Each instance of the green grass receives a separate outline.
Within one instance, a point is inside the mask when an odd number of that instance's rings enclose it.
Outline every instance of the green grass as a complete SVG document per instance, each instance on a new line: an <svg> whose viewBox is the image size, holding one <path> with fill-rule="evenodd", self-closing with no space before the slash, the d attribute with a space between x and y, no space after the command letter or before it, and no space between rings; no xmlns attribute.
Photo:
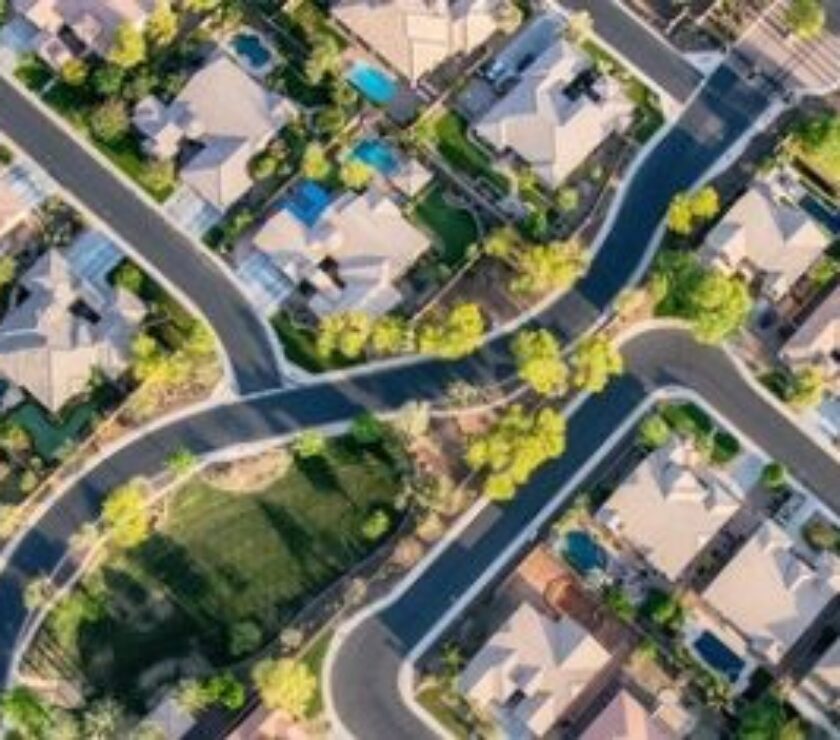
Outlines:
<svg viewBox="0 0 840 740"><path fill-rule="evenodd" d="M436 148L448 163L473 178L484 180L502 195L506 195L510 190L510 182L503 174L495 170L491 156L468 138L466 121L453 112L448 111L435 122L433 129Z"/></svg>
<svg viewBox="0 0 840 740"><path fill-rule="evenodd" d="M442 261L450 266L456 266L463 261L469 247L477 242L479 235L478 227L473 216L469 211L455 207L446 202L443 189L433 186L416 205L413 211L415 218L436 236L441 250Z"/></svg>
<svg viewBox="0 0 840 740"><path fill-rule="evenodd" d="M310 644L301 657L302 662L307 665L318 680L318 690L314 699L307 712L308 718L316 718L324 712L322 677L323 666L334 632L330 630L326 630Z"/></svg>
<svg viewBox="0 0 840 740"><path fill-rule="evenodd" d="M834 189L835 193L840 190L840 136L835 140L831 140L814 151L805 151L802 147L792 144L791 149L796 158Z"/></svg>
<svg viewBox="0 0 840 740"><path fill-rule="evenodd" d="M279 312L270 322L282 345L286 357L295 364L310 372L317 373L352 367L355 363L339 356L328 358L323 357L317 350L315 332L300 325L283 312Z"/></svg>
<svg viewBox="0 0 840 740"><path fill-rule="evenodd" d="M20 425L30 434L36 453L47 462L56 458L79 438L96 416L96 403L89 401L74 406L58 420L50 418L42 408L33 402L28 402L15 409L9 416L9 420Z"/></svg>
<svg viewBox="0 0 840 740"><path fill-rule="evenodd" d="M24 84L29 89L36 92L40 92L55 76L50 68L34 54L27 54L22 56L14 71L14 76Z"/></svg>
<svg viewBox="0 0 840 740"><path fill-rule="evenodd" d="M215 664L228 664L227 643L231 626L246 620L259 624L266 640L272 639L305 603L369 553L375 545L362 536L362 525L372 510L392 507L399 485L394 462L381 447L363 449L347 438L331 443L324 457L295 463L284 477L260 492L232 494L216 489L197 478L172 495L166 523L146 542L123 558L110 559L99 573L90 577L108 610L106 617L84 626L77 636L79 666L96 692L107 693L138 707L146 697L137 685L137 676L161 660L184 654L197 644ZM317 665L326 649L326 641L311 645L307 659ZM161 611L160 604L172 605L171 612Z"/></svg>

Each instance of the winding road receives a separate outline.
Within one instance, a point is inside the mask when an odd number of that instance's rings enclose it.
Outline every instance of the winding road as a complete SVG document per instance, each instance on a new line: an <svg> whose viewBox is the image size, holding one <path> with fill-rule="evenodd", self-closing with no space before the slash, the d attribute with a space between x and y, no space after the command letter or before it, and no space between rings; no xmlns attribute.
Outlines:
<svg viewBox="0 0 840 740"><path fill-rule="evenodd" d="M0 127L189 295L216 329L231 357L241 391L264 390L169 423L122 447L87 472L30 526L12 549L0 575L0 677L7 679L27 614L23 601L24 585L35 576L53 571L67 552L70 538L84 523L96 520L105 494L130 477L159 473L172 450L185 445L199 455L351 418L363 410L392 410L411 400L436 400L455 378L482 385L508 378L512 369L505 336L497 337L475 356L455 364L425 358L409 364L389 364L295 388L279 388L279 372L255 318L215 263L201 256L147 204L132 193L15 90L0 81ZM675 383L697 391L840 511L840 469L835 461L758 394L723 351L696 344L685 331L655 327L625 345L628 373L601 395L587 399L570 419L566 455L546 466L508 507L488 506L393 604L357 627L342 644L328 680L333 705L348 732L366 740L425 737L429 732L400 700L397 683L398 667L449 605L528 524L631 411L654 389ZM734 145L742 139L771 104L766 94L744 82L729 66L722 66L694 96L683 114L636 169L585 279L533 320L570 340L593 326L643 267L668 202L676 191L692 186Z"/></svg>

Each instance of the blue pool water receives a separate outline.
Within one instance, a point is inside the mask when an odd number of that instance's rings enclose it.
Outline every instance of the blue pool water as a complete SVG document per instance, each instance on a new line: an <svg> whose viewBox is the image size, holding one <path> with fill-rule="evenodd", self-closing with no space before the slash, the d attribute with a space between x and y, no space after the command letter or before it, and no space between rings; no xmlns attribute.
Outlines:
<svg viewBox="0 0 840 740"><path fill-rule="evenodd" d="M387 105L395 96L398 88L396 82L389 76L382 71L362 61L356 61L348 71L347 78L364 96L377 105Z"/></svg>
<svg viewBox="0 0 840 740"><path fill-rule="evenodd" d="M807 192L799 202L800 207L820 223L834 236L840 235L840 212L832 208L812 194Z"/></svg>
<svg viewBox="0 0 840 740"><path fill-rule="evenodd" d="M271 59L271 53L266 47L263 42L256 34L244 32L235 36L232 41L232 46L237 55L245 58L253 68L258 69L266 65Z"/></svg>
<svg viewBox="0 0 840 740"><path fill-rule="evenodd" d="M392 175L398 170L400 163L398 157L390 146L383 142L375 139L364 139L354 146L351 156L357 159L386 176Z"/></svg>
<svg viewBox="0 0 840 740"><path fill-rule="evenodd" d="M595 570L602 570L606 568L607 562L607 555L603 548L587 533L579 530L574 530L567 533L564 537L562 547L562 553L564 557L575 570L585 575Z"/></svg>
<svg viewBox="0 0 840 740"><path fill-rule="evenodd" d="M280 207L288 209L301 223L310 228L314 226L331 201L329 193L313 181L303 181L285 197Z"/></svg>
<svg viewBox="0 0 840 740"><path fill-rule="evenodd" d="M710 631L704 631L694 643L694 648L708 665L720 673L733 683L737 681L745 665L744 661Z"/></svg>

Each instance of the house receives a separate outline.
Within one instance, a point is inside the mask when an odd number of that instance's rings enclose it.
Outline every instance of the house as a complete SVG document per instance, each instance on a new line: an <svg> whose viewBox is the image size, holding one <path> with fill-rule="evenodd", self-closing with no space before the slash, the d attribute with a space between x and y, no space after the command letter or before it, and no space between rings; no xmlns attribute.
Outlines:
<svg viewBox="0 0 840 740"><path fill-rule="evenodd" d="M25 220L29 212L29 208L27 204L9 185L0 180L0 238L4 237L12 231Z"/></svg>
<svg viewBox="0 0 840 740"><path fill-rule="evenodd" d="M505 6L504 0L381 0L339 0L333 11L334 16L354 34L360 38L413 84L447 60L459 54L467 55L487 41L497 28L499 16Z"/></svg>
<svg viewBox="0 0 840 740"><path fill-rule="evenodd" d="M557 621L544 616L528 603L523 603L475 655L462 672L459 681L460 688L469 700L483 710L491 712L515 736L541 736L548 732L590 682L609 663L609 653L579 624L566 615Z"/></svg>
<svg viewBox="0 0 840 740"><path fill-rule="evenodd" d="M656 718L626 689L620 689L612 700L608 703L579 737L579 740L671 740L675 736Z"/></svg>
<svg viewBox="0 0 840 740"><path fill-rule="evenodd" d="M58 250L52 249L45 253L21 278L22 298L8 312L0 325L0 375L27 390L50 411L58 412L68 400L84 391L95 368L114 378L127 367L131 341L145 313L144 305L134 295L122 290L96 288L74 276L67 261Z"/></svg>
<svg viewBox="0 0 840 740"><path fill-rule="evenodd" d="M782 347L780 353L782 360L794 371L803 367L818 366L823 370L826 380L840 390L840 284L820 304L815 311L808 317Z"/></svg>
<svg viewBox="0 0 840 740"><path fill-rule="evenodd" d="M200 151L189 158L180 173L181 179L194 191L221 213L242 197L252 185L248 163L294 115L294 109L286 99L267 90L222 52L218 50L188 82L173 102L167 106L154 96L147 97L138 103L133 114L133 124L145 138L144 149L153 156L164 159L174 158L186 142L200 145ZM220 104L219 95L224 92L224 104Z"/></svg>
<svg viewBox="0 0 840 740"><path fill-rule="evenodd" d="M829 649L820 659L805 679L802 686L811 694L827 712L840 714L840 638L837 638Z"/></svg>
<svg viewBox="0 0 840 740"><path fill-rule="evenodd" d="M794 542L787 533L772 521L766 521L726 565L704 592L704 600L726 624L735 628L755 653L771 664L777 664L817 616L840 591L840 559L828 553L823 553L814 564L804 559L795 549Z"/></svg>
<svg viewBox="0 0 840 740"><path fill-rule="evenodd" d="M302 286L309 299L310 308L319 316L354 309L377 315L384 314L400 302L401 295L394 284L430 246L430 238L406 220L396 203L384 190L372 187L361 194L348 192L323 207L317 215L304 213L293 203L276 211L253 237L250 247L270 257L272 262L293 284ZM315 200L314 190L309 200ZM317 187L310 184L309 191Z"/></svg>
<svg viewBox="0 0 840 740"><path fill-rule="evenodd" d="M118 28L125 24L136 26L142 25L154 9L155 0L14 0L14 9L40 31L35 40L35 47L42 58L56 69L60 69L64 63L77 56L80 51L89 50L103 57L109 53ZM75 43L69 43L64 39L68 33Z"/></svg>
<svg viewBox="0 0 840 740"><path fill-rule="evenodd" d="M710 231L700 252L702 260L728 274L742 274L750 280L759 280L762 293L772 301L779 301L820 257L830 242L829 238L812 218L787 198L783 186L776 181L764 180L756 183L733 205L718 224Z"/></svg>
<svg viewBox="0 0 840 740"><path fill-rule="evenodd" d="M630 122L634 107L615 80L595 74L586 56L566 41L559 39L541 54L521 75L516 85L484 114L474 127L475 134L500 154L509 151L528 164L543 183L552 189L559 187L566 179L611 133L625 128Z"/></svg>
<svg viewBox="0 0 840 740"><path fill-rule="evenodd" d="M672 581L676 581L686 567L741 506L735 483L725 479L722 474L712 471L695 449L686 442L676 439L647 456L604 504L596 515L598 520L644 555L647 561Z"/></svg>

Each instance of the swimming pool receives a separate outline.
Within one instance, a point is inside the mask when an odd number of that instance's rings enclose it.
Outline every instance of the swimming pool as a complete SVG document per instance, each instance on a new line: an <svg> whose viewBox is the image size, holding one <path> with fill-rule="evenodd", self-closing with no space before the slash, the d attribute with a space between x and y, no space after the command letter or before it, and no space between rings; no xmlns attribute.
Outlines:
<svg viewBox="0 0 840 740"><path fill-rule="evenodd" d="M329 204L331 199L329 193L316 183L308 180L302 182L290 191L280 204L280 208L286 208L303 224L309 228L313 227Z"/></svg>
<svg viewBox="0 0 840 740"><path fill-rule="evenodd" d="M240 58L244 58L251 67L258 70L262 68L270 62L272 58L271 52L265 45L263 41L257 34L248 32L242 32L235 35L231 42L231 47Z"/></svg>
<svg viewBox="0 0 840 740"><path fill-rule="evenodd" d="M605 551L588 533L578 530L574 530L565 534L562 541L562 554L572 567L581 574L586 575L595 570L605 570L607 563L607 555Z"/></svg>
<svg viewBox="0 0 840 740"><path fill-rule="evenodd" d="M745 662L717 637L711 632L705 629L692 646L708 665L723 675L732 683L736 683L745 666Z"/></svg>
<svg viewBox="0 0 840 740"><path fill-rule="evenodd" d="M398 88L396 82L384 72L363 61L356 61L348 71L346 77L364 96L377 105L387 105L395 96Z"/></svg>
<svg viewBox="0 0 840 740"><path fill-rule="evenodd" d="M374 139L364 139L356 144L351 153L352 157L375 169L386 177L393 174L400 168L400 161L393 149L387 143Z"/></svg>

